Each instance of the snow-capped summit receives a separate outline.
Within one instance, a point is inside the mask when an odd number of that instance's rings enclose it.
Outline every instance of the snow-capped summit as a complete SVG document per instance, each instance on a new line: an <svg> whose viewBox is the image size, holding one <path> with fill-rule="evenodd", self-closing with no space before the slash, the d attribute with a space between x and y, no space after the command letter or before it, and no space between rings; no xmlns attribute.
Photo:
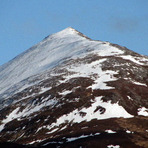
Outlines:
<svg viewBox="0 0 148 148"><path fill-rule="evenodd" d="M126 147L135 148L148 146L147 140L148 110L148 57L141 55L121 46L107 42L101 41L96 41L92 40L75 29L68 27L60 32L50 35L36 45L32 47L16 57L12 60L0 67L0 142L12 142L17 144L30 145L41 147L98 147L98 144L101 148L108 147Z"/></svg>
<svg viewBox="0 0 148 148"><path fill-rule="evenodd" d="M69 35L78 34L79 32L74 29L75 28L69 27L65 29L55 34L55 35L63 38L64 36Z"/></svg>
<svg viewBox="0 0 148 148"><path fill-rule="evenodd" d="M27 79L27 78L50 69L56 66L64 60L76 57L78 57L83 54L87 54L90 49L93 53L96 49L97 51L101 49L103 49L102 55L105 51L105 54L109 52L122 53L124 52L120 50L115 47L110 46L110 45L100 41L91 41L85 36L71 27L66 28L66 29L52 35L42 41L36 45L32 47L9 62L0 67L0 85L1 83L0 90L0 94L4 93L7 90L23 80Z"/></svg>
<svg viewBox="0 0 148 148"><path fill-rule="evenodd" d="M71 36L75 37L74 36L78 38L80 38L79 33L80 35L80 32L71 27L67 27L67 28L61 31L48 36L49 37L44 38L46 39L50 39L49 40L54 38L56 39L59 38L57 39L62 38L73 37Z"/></svg>
<svg viewBox="0 0 148 148"><path fill-rule="evenodd" d="M0 88L0 93L4 92L7 89L11 87L15 84L31 76L39 73L51 68L55 66L63 59L74 55L78 52L81 52L82 48L78 48L78 47L84 45L87 40L86 41L80 36L76 30L70 27L69 27L64 30L49 36L49 37L45 39L39 43L7 63L0 67L0 84L1 84Z"/></svg>

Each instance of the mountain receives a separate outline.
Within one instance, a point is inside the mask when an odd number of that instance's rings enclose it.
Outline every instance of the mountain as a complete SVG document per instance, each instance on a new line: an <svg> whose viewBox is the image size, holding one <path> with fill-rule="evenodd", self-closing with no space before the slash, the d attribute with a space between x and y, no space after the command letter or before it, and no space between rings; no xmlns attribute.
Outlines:
<svg viewBox="0 0 148 148"><path fill-rule="evenodd" d="M148 57L134 52L124 47L107 42L93 40L74 29L69 27L64 30L48 36L42 41L24 52L0 67L0 138L1 146L8 147L14 145L14 147L37 147L50 148L54 147L75 148L93 148L97 147L104 148L106 147L111 148L137 148L148 147Z"/></svg>

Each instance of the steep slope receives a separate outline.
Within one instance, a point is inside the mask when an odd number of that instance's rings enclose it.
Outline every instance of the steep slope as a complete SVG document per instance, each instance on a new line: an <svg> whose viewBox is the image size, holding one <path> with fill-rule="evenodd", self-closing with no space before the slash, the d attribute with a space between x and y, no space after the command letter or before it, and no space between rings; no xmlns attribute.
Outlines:
<svg viewBox="0 0 148 148"><path fill-rule="evenodd" d="M2 93L6 90L11 87L15 84L31 76L46 71L44 70L50 69L58 64L63 60L69 57L82 53L84 48L83 47L85 44L86 46L90 43L88 41L83 38L85 37L80 36L77 31L71 28L68 28L58 33L52 35L46 38L41 42L23 53L11 61L4 65L0 67L0 77L2 78L0 82L1 86L0 93ZM90 47L95 45L96 44L91 44Z"/></svg>
<svg viewBox="0 0 148 148"><path fill-rule="evenodd" d="M0 130L1 142L11 142L19 144L47 147L97 147L98 143L102 147L148 147L148 64L148 57L140 55L118 45L100 41L94 41L74 29L70 27L62 31L49 36L39 43L11 61L0 67Z"/></svg>
<svg viewBox="0 0 148 148"><path fill-rule="evenodd" d="M18 86L17 82L18 83L36 74L39 74L47 70L49 70L66 60L69 59L78 57L89 50L97 50L103 46L98 44L103 44L103 42L95 41L91 41L85 36L80 33L74 29L70 27L69 28L45 38L43 41L21 54L11 61L0 67L0 78L1 76L0 82L1 86L0 93L2 94L1 97L4 98L12 94L17 90L18 93L18 89L22 90L29 86L24 86L24 83L26 84L26 82L23 82ZM19 87L22 87L23 85L22 89Z"/></svg>

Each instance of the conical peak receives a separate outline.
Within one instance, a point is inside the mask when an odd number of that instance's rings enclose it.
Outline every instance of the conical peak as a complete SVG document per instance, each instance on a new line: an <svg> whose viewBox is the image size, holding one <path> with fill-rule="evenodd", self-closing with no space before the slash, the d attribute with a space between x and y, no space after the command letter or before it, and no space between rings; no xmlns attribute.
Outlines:
<svg viewBox="0 0 148 148"><path fill-rule="evenodd" d="M74 37L78 39L83 39L81 38L85 39L84 38L89 40L93 40L91 39L82 33L75 29L71 27L67 27L67 28L63 30L48 36L44 38L44 41L50 39L56 38L60 38L61 40L61 38Z"/></svg>
<svg viewBox="0 0 148 148"><path fill-rule="evenodd" d="M80 36L78 37L83 37L83 38L91 40L91 39L86 36L82 33L71 27L67 27L67 28L61 31L54 34L54 36L59 37L57 38L62 38L66 36L72 36L70 35L74 36L78 36L76 37Z"/></svg>
<svg viewBox="0 0 148 148"><path fill-rule="evenodd" d="M72 31L76 31L77 32L74 28L70 27L68 27L65 29L63 30Z"/></svg>
<svg viewBox="0 0 148 148"><path fill-rule="evenodd" d="M58 35L62 35L62 36L74 34L78 34L79 32L74 29L75 28L69 27L55 34Z"/></svg>
<svg viewBox="0 0 148 148"><path fill-rule="evenodd" d="M71 27L67 27L67 28L63 30L56 33L50 35L44 38L44 41L48 39L50 39L53 38L51 39L56 38L62 38L68 36L75 35L79 34L79 32L73 28Z"/></svg>

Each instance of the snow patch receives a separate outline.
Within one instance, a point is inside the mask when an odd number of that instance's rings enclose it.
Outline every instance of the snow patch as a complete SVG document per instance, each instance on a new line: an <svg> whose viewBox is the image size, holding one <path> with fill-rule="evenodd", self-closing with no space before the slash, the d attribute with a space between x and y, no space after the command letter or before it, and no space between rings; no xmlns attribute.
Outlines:
<svg viewBox="0 0 148 148"><path fill-rule="evenodd" d="M67 69L68 71L73 73L73 74L66 76L64 76L65 80L60 80L60 83L63 83L73 78L80 77L86 77L90 78L94 80L94 84L93 85L88 87L88 88L92 88L93 90L96 89L104 89L102 90L109 89L114 89L114 87L108 86L107 86L106 82L112 81L116 81L118 79L113 75L118 74L117 70L116 72L111 70L103 71L101 67L102 63L107 60L105 59L107 58L104 58L96 61L92 61L94 62L87 64L81 63L83 64L78 63L80 64L76 64L70 65Z"/></svg>
<svg viewBox="0 0 148 148"><path fill-rule="evenodd" d="M117 55L124 54L124 51L118 49L118 48L111 46L109 42L108 43L106 42L107 43L103 45L103 49L98 52L98 55L101 56L113 56Z"/></svg>
<svg viewBox="0 0 148 148"><path fill-rule="evenodd" d="M84 135L77 137L67 138L67 142L71 142L81 139L94 136L100 135L100 133L94 133L96 134Z"/></svg>
<svg viewBox="0 0 148 148"><path fill-rule="evenodd" d="M113 134L113 133L117 133L115 131L109 130L105 130L105 132Z"/></svg>
<svg viewBox="0 0 148 148"><path fill-rule="evenodd" d="M0 126L0 133L4 128L5 124L6 124L11 121L15 119L20 120L21 120L21 118L29 116L29 115L39 111L44 107L49 106L53 107L51 106L54 106L57 102L57 100L53 99L51 99L47 101L48 97L47 99L43 100L41 104L37 105L31 104L33 105L28 106L24 109L23 110L22 112L18 111L20 110L20 107L18 107L11 112L7 117L6 115L6 119L2 120L2 124Z"/></svg>
<svg viewBox="0 0 148 148"><path fill-rule="evenodd" d="M41 91L37 94L41 94L51 89L52 87L43 88L45 87L41 88Z"/></svg>
<svg viewBox="0 0 148 148"><path fill-rule="evenodd" d="M129 96L127 96L129 100L134 100Z"/></svg>
<svg viewBox="0 0 148 148"><path fill-rule="evenodd" d="M140 65L148 65L148 60L148 59L137 57L136 57L129 55L124 55L120 56L121 58L132 61L133 62ZM147 62L146 64L142 62Z"/></svg>
<svg viewBox="0 0 148 148"><path fill-rule="evenodd" d="M17 114L19 110L19 107L17 108L11 112L7 117L6 115L6 119L2 120L2 125L0 127L0 133L4 128L5 124L6 124L11 121L17 118L18 117Z"/></svg>
<svg viewBox="0 0 148 148"><path fill-rule="evenodd" d="M126 133L135 133L128 130L126 130Z"/></svg>
<svg viewBox="0 0 148 148"><path fill-rule="evenodd" d="M131 82L137 85L147 86L146 87L148 86L146 84L134 81Z"/></svg>
<svg viewBox="0 0 148 148"><path fill-rule="evenodd" d="M105 82L115 81L118 79L116 78L112 75L117 74L117 72L111 71L108 70L108 71L103 72L102 70L102 75L101 73L99 78L95 80L95 84L94 84L88 88L92 88L93 90L98 89L104 89L102 90L111 89L116 89L114 87L108 86L107 85Z"/></svg>
<svg viewBox="0 0 148 148"><path fill-rule="evenodd" d="M118 145L108 145L107 148L120 148L120 146Z"/></svg>
<svg viewBox="0 0 148 148"><path fill-rule="evenodd" d="M41 140L36 140L28 143L28 145L31 145L35 143L39 143L47 139L43 139Z"/></svg>
<svg viewBox="0 0 148 148"><path fill-rule="evenodd" d="M96 97L94 101L91 105L90 107L86 108L85 107L80 110L76 109L69 113L64 115L57 119L57 121L46 127L46 128L50 130L54 127L58 127L60 124L69 122L78 123L82 122L83 121L87 121L87 122L92 120L93 119L102 120L100 119L117 118L122 117L126 118L130 118L133 117L133 116L126 112L126 111L123 107L118 105L118 103L116 103L112 104L111 101L107 102L104 102L100 99L103 97ZM99 110L96 112L94 112L98 106L104 108L104 113L102 114ZM86 113L86 115L82 117L80 114L80 112L82 112Z"/></svg>
<svg viewBox="0 0 148 148"><path fill-rule="evenodd" d="M148 109L144 107L142 107L138 109L138 115L148 116Z"/></svg>
<svg viewBox="0 0 148 148"><path fill-rule="evenodd" d="M66 90L60 93L59 94L59 95L63 95L64 96L72 92L71 90Z"/></svg>

